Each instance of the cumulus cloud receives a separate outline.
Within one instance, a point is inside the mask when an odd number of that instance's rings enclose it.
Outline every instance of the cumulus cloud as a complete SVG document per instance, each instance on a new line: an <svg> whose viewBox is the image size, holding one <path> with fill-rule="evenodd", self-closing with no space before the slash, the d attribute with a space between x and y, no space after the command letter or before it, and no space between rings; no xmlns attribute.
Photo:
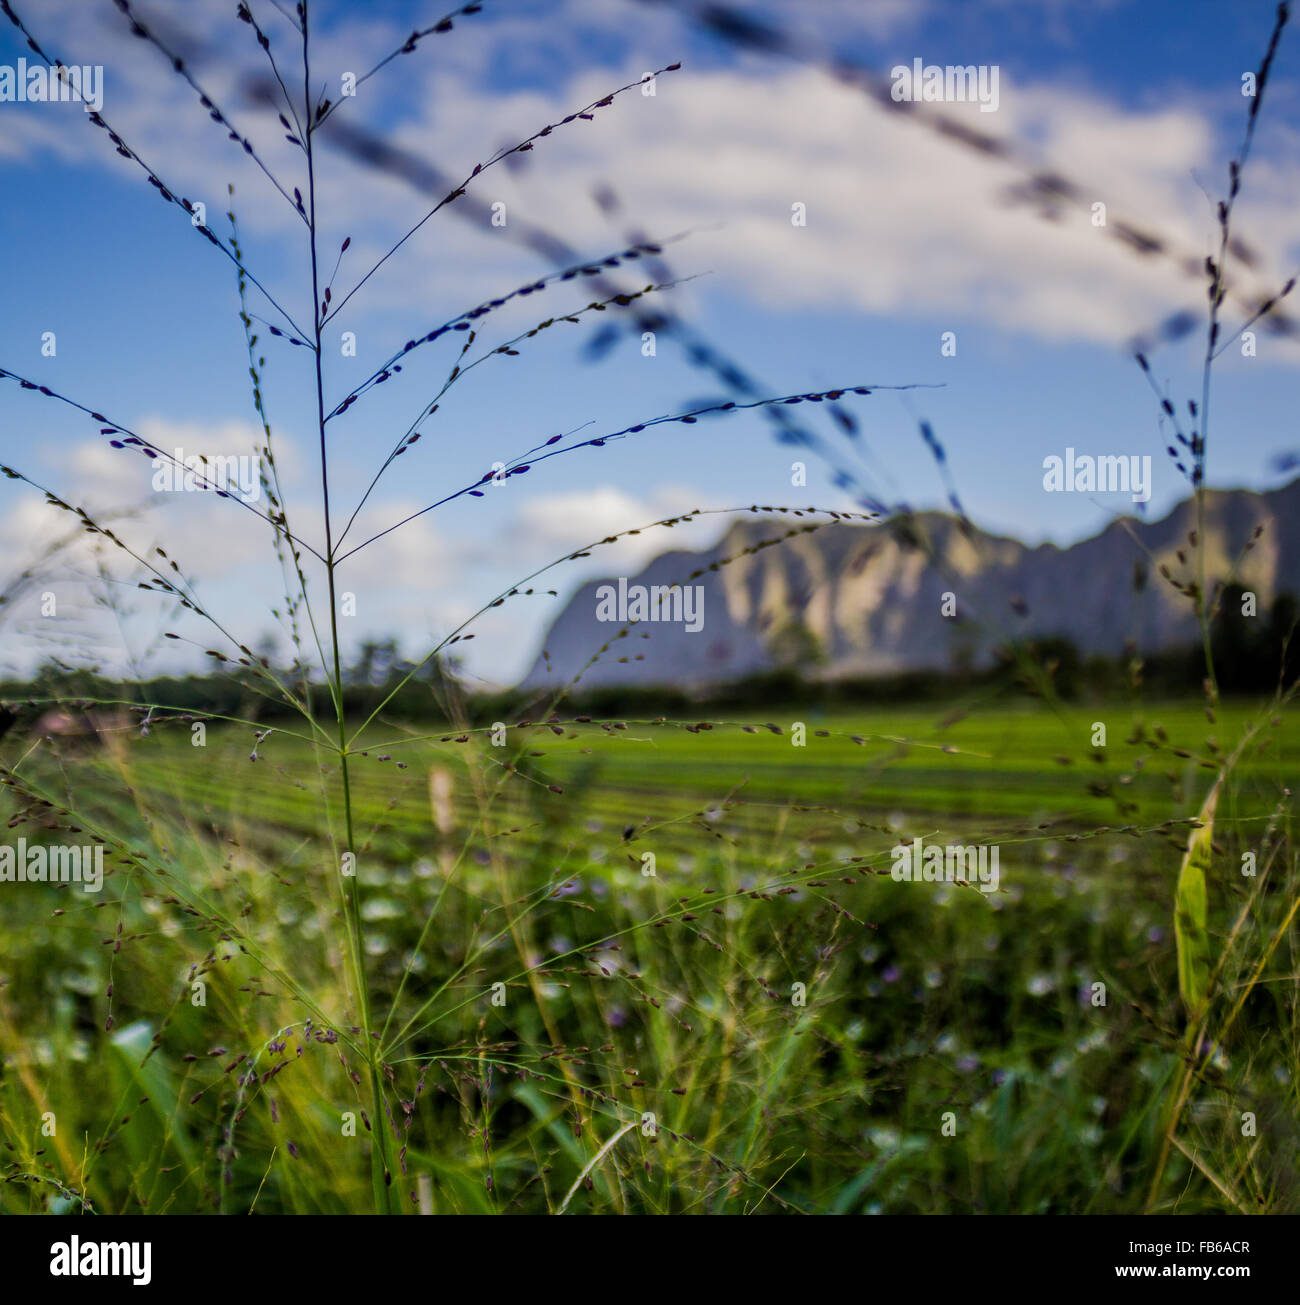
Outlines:
<svg viewBox="0 0 1300 1305"><path fill-rule="evenodd" d="M1118 342L1140 324L1197 300L1199 290L1164 261L1135 260L1084 212L1062 211L1050 222L1031 206L1007 207L1005 194L1021 175L908 122L813 68L746 59L734 67L689 68L660 80L652 97L633 92L588 123L578 121L539 143L520 171L494 167L474 183L477 196L588 249L618 244L595 207L581 199L600 178L615 183L638 228L657 234L702 227L677 260L715 273L717 287L762 304L814 309L847 308L897 318L979 316L986 324L1052 338ZM640 74L680 30L669 9L574 0L548 25L521 16L465 24L455 39L399 62L340 110L458 179L495 151ZM1086 184L1109 215L1161 233L1194 258L1206 252L1212 216L1192 174L1216 162L1219 149L1207 118L1191 101L1146 110L1120 106L1084 89L1017 80L1003 69L1000 112L983 117L974 105L947 108L1032 150L1045 166ZM109 116L177 186L196 196L213 189L214 162L240 163L153 53L115 34ZM369 304L406 311L452 293L469 304L530 263L498 232L457 223L453 208L411 242L412 261L378 275L368 288ZM322 171L322 208L331 229L355 237L344 284L430 207L393 177L368 173L335 153ZM244 55L222 5L186 9L203 79L251 132L269 166L292 179L302 160L270 116L247 109L243 78L257 51ZM1300 166L1292 155L1262 152L1254 163L1264 182L1247 209L1251 230L1272 268L1286 266L1287 221L1300 195ZM361 68L402 38L390 24L350 13L322 39L322 78ZM16 114L8 149L51 150L121 165L92 129L51 131L49 114ZM241 216L264 237L299 234L297 215L252 174L241 183ZM483 81L495 61L511 67L530 50L546 88L506 89ZM618 60L596 66L579 35L621 35ZM898 5L871 8L877 34L907 27ZM817 8L822 30L833 30L852 4ZM806 205L807 226L790 223L795 203Z"/></svg>
<svg viewBox="0 0 1300 1305"><path fill-rule="evenodd" d="M531 556L558 556L602 538L711 504L698 492L682 486L663 486L646 495L636 495L614 485L600 485L591 489L539 496L525 503L519 511L514 537L527 547ZM619 558L625 559L658 552L663 546L663 535L653 531L619 542Z"/></svg>
<svg viewBox="0 0 1300 1305"><path fill-rule="evenodd" d="M9 562L4 584L17 587L9 614L38 638L27 658L43 656L41 609L47 593L53 593L59 614L78 613L76 622L57 626L66 636L63 654L77 648L84 661L121 668L132 651L153 638L162 624L199 636L200 619L181 612L174 598L142 594L137 585L150 579L149 562L177 583L190 583L210 601L214 615L246 607L245 569L268 558L272 533L267 523L234 502L209 493L157 491L153 486L155 463L136 449L113 449L105 439L83 441L58 454L44 479L52 491L74 508L83 508L98 526L111 530L125 548L81 527L76 517L49 504L34 491L17 492L0 519L0 544ZM189 455L247 454L259 444L255 428L245 423L176 423L155 415L139 422L139 434L161 450ZM16 583L29 572L32 582ZM270 589L261 598L276 600Z"/></svg>

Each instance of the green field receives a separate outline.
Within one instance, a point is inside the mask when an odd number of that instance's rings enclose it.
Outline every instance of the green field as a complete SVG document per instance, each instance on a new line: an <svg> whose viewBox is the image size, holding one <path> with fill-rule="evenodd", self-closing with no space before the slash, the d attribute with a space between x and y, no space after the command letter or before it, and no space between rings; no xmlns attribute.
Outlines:
<svg viewBox="0 0 1300 1305"><path fill-rule="evenodd" d="M1300 885L1289 822L1297 736L1281 715L1194 703L1048 706L1021 700L949 707L675 723L561 720L448 735L376 722L352 771L364 951L388 1118L373 1120L340 890L341 809L336 757L274 730L256 746L251 728L210 726L201 748L182 722L126 733L97 748L6 740L6 760L30 792L10 797L11 839L106 837L109 876L98 895L74 885L0 884L1 1209L352 1211L373 1208L369 1155L384 1128L394 1208L409 1210L979 1212L1300 1211L1296 911ZM1208 923L1213 973L1208 1004L1190 1024L1178 981L1173 895L1194 819L1230 754L1213 826ZM914 838L999 848L1000 891L890 879L891 846Z"/></svg>

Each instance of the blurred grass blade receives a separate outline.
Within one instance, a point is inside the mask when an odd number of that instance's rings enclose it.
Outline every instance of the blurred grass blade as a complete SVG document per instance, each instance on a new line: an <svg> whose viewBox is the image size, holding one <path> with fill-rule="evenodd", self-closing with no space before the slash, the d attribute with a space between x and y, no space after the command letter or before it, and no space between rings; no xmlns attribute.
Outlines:
<svg viewBox="0 0 1300 1305"><path fill-rule="evenodd" d="M1210 973L1210 952L1207 928L1207 890L1206 873L1210 865L1215 813L1220 784L1216 781L1199 814L1199 827L1192 831L1181 865L1175 896L1175 932L1180 993L1191 1020L1196 1018L1204 1000Z"/></svg>
<svg viewBox="0 0 1300 1305"><path fill-rule="evenodd" d="M620 1139L638 1125L639 1120L634 1119L625 1124L606 1141L581 1171L564 1198L557 1212L559 1214L564 1214L574 1196L580 1189L583 1182L592 1171L614 1147Z"/></svg>

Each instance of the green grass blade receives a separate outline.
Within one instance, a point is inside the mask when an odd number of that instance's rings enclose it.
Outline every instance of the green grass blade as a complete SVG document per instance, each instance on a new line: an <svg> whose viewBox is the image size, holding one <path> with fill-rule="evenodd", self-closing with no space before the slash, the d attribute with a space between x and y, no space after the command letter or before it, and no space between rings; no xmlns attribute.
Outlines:
<svg viewBox="0 0 1300 1305"><path fill-rule="evenodd" d="M1200 826L1192 831L1180 868L1175 897L1175 932L1180 993L1190 1018L1196 1019L1204 1000L1210 973L1210 949L1207 928L1207 887L1206 874L1210 865L1214 823L1219 787L1217 781L1199 815Z"/></svg>

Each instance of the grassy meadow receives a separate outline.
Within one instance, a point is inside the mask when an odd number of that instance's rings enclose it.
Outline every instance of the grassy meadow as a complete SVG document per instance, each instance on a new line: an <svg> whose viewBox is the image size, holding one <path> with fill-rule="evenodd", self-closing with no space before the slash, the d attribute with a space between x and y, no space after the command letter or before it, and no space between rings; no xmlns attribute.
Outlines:
<svg viewBox="0 0 1300 1305"><path fill-rule="evenodd" d="M1051 706L1025 699L949 709L932 705L808 718L801 747L794 712L683 724L572 718L445 735L375 722L357 746L352 784L364 951L386 1119L372 1118L356 999L345 958L335 758L296 734L252 730L209 725L201 748L183 720L116 732L103 745L36 749L17 769L51 807L10 800L29 841L73 810L82 836L108 838L104 891L38 884L6 893L0 997L0 1210L359 1212L374 1208L370 1155L384 1129L387 1208L431 1212L1295 1212L1299 1033L1293 916L1300 886L1280 805L1296 763L1297 736L1280 715L1190 703ZM1207 884L1214 979L1198 1046L1189 1045L1175 950L1174 900L1181 859L1226 743L1251 734L1218 802ZM916 837L1000 848L999 890L892 880L890 847ZM1241 853L1254 850L1256 874L1241 874ZM1161 1145L1177 1108L1177 1146Z"/></svg>

